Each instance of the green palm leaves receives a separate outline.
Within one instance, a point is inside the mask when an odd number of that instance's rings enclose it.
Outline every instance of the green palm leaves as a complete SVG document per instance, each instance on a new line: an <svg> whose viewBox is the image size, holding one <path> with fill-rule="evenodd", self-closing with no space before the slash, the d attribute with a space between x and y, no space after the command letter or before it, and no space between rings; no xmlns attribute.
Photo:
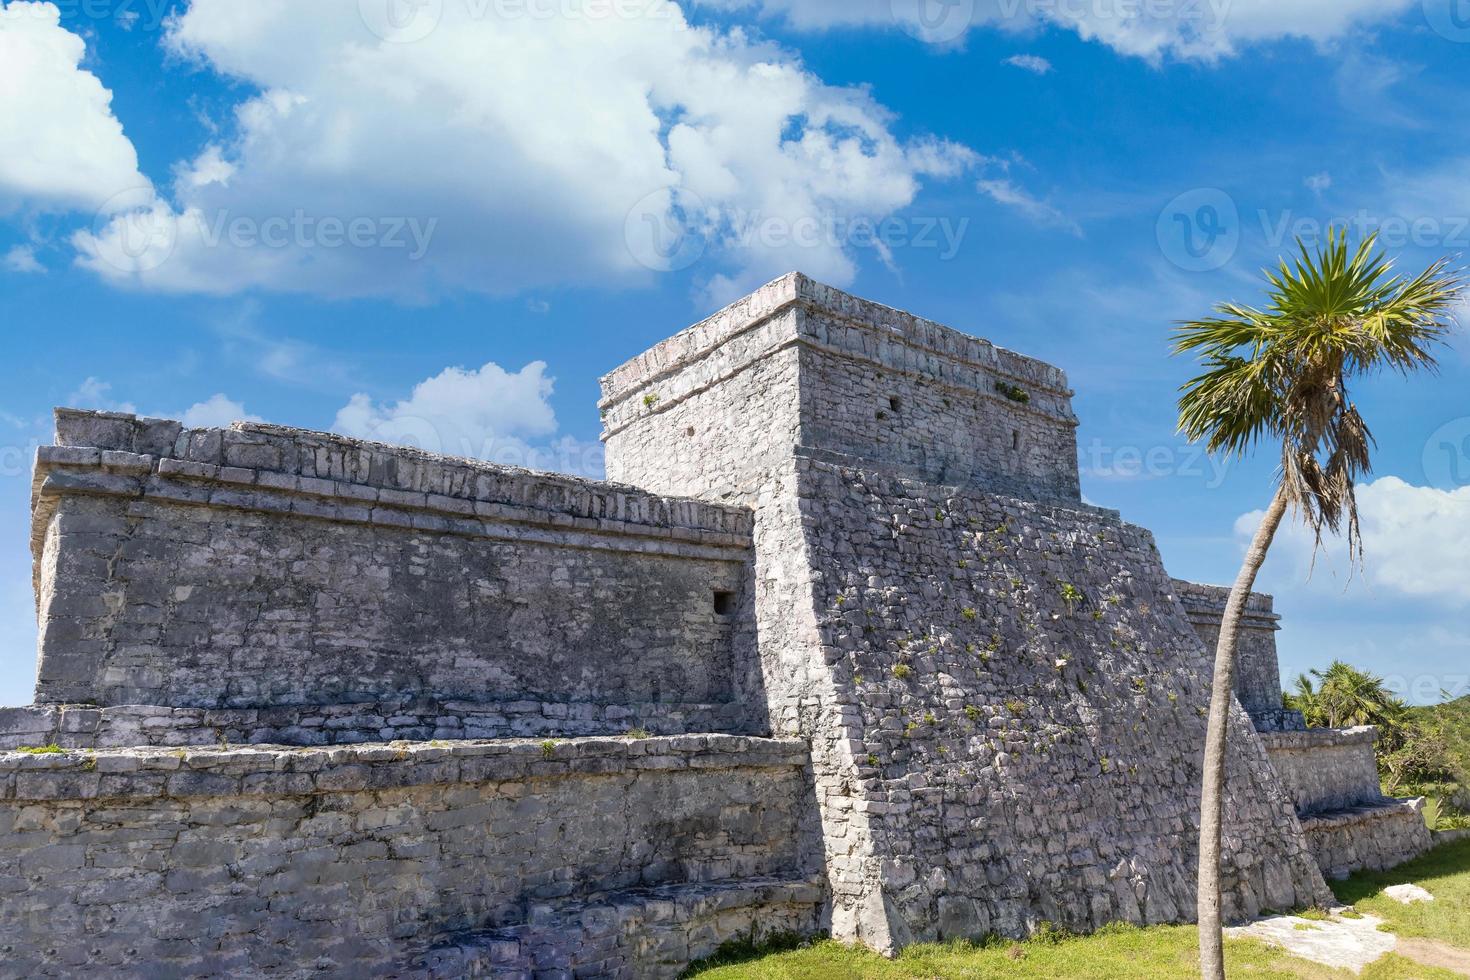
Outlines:
<svg viewBox="0 0 1470 980"><path fill-rule="evenodd" d="M1354 555L1361 554L1354 487L1357 478L1371 471L1372 434L1349 397L1348 381L1384 368L1403 373L1436 367L1434 349L1454 329L1453 312L1467 281L1442 258L1412 278L1396 275L1372 235L1352 250L1345 234L1334 231L1315 254L1299 241L1297 257L1263 273L1269 286L1261 309L1230 303L1218 305L1214 316L1181 324L1175 334L1174 352L1196 354L1206 370L1181 387L1179 430L1192 441L1202 441L1210 452L1242 455L1260 441L1279 442L1281 489L1318 537L1346 526Z"/></svg>

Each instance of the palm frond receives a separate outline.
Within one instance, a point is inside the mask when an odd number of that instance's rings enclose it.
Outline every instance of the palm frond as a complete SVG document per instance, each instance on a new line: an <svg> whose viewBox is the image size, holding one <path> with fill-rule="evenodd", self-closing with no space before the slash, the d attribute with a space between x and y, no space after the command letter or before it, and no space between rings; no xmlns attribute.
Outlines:
<svg viewBox="0 0 1470 980"><path fill-rule="evenodd" d="M1280 484L1295 512L1311 527L1320 546L1324 534L1346 531L1353 554L1362 556L1354 485L1371 470L1373 436L1349 396L1349 381L1385 369L1404 374L1436 368L1435 348L1447 340L1455 326L1454 312L1468 285L1464 273L1442 258L1410 278L1394 274L1393 265L1371 236L1351 248L1346 233L1334 229L1315 253L1299 241L1296 255L1263 272L1268 287L1262 307L1220 303L1211 316L1177 325L1173 353L1195 355L1205 370L1180 387L1179 431L1214 453L1241 456L1265 440L1280 444Z"/></svg>

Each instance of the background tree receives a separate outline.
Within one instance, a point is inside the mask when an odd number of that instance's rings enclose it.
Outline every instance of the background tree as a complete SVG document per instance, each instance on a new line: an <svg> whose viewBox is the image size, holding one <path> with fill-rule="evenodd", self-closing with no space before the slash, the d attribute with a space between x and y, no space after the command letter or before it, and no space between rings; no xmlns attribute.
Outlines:
<svg viewBox="0 0 1470 980"><path fill-rule="evenodd" d="M1228 303L1216 307L1216 316L1181 324L1176 333L1175 353L1198 355L1206 371L1181 387L1179 428L1190 440L1203 440L1210 452L1242 456L1262 441L1280 446L1276 490L1248 549L1225 610L1216 652L1203 766L1199 852L1198 913L1202 975L1209 980L1224 979L1219 863L1227 734L1240 619L1259 570L1283 518L1290 509L1312 530L1319 547L1325 533L1347 532L1350 555L1362 557L1355 493L1356 480L1371 470L1372 435L1349 396L1348 380L1387 369L1408 374L1435 366L1433 348L1447 337L1464 279L1442 259L1409 279L1391 274L1391 264L1370 237L1351 251L1345 234L1334 232L1315 254L1298 241L1298 258L1264 274L1269 284L1264 309Z"/></svg>
<svg viewBox="0 0 1470 980"><path fill-rule="evenodd" d="M1393 742L1406 720L1408 705L1389 691L1381 677L1355 668L1341 661L1335 660L1324 670L1313 669L1307 674L1298 675L1295 692L1285 695L1285 707L1301 712L1310 727L1340 728L1373 725L1380 728L1380 741ZM1312 677L1320 683L1314 688Z"/></svg>

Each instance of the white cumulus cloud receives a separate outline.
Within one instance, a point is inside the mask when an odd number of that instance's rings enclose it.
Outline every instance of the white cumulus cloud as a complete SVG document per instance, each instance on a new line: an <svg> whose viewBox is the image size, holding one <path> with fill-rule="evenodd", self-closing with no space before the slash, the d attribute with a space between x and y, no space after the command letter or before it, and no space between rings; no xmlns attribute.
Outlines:
<svg viewBox="0 0 1470 980"><path fill-rule="evenodd" d="M83 39L61 27L59 7L51 3L0 0L0 214L20 208L47 210L118 208L135 205L152 193L148 181L139 173L137 153L111 109L112 95L93 73L80 67L87 51Z"/></svg>
<svg viewBox="0 0 1470 980"><path fill-rule="evenodd" d="M408 9L422 19L388 21L372 13L386 3L296 3L285 0L193 0L171 24L165 41L173 52L242 82L259 93L237 106L234 131L176 167L172 196L122 215L100 232L75 236L81 263L112 281L163 290L229 293L254 287L335 296L428 296L449 288L507 294L555 284L626 282L701 262L698 278L749 286L795 267L843 285L854 277L859 255L850 238L802 231L884 218L910 205L926 179L956 177L977 159L969 149L939 140L895 136L892 115L863 89L827 86L791 53L741 33L691 25L670 0L631 4L632 15L518 16L536 5L424 4Z"/></svg>
<svg viewBox="0 0 1470 980"><path fill-rule="evenodd" d="M960 43L968 32L981 27L1022 34L1043 25L1072 30L1084 39L1102 42L1121 54L1155 60L1167 55L1184 59L1211 60L1234 54L1244 44L1296 37L1321 43L1337 39L1360 27L1388 21L1420 6L1418 0L1156 0L1078 0L1074 2L1032 2L1028 0L697 0L707 6L725 9L756 9L805 30L862 26L903 31L928 43L950 46Z"/></svg>
<svg viewBox="0 0 1470 980"><path fill-rule="evenodd" d="M549 400L555 387L544 362L535 361L512 373L492 361L475 370L453 366L415 385L408 397L394 402L375 402L368 394L355 394L336 416L332 431L373 441L412 446L430 452L526 467L600 477L604 469L600 445L557 435L559 426Z"/></svg>
<svg viewBox="0 0 1470 980"><path fill-rule="evenodd" d="M73 391L66 397L65 407L100 411L137 414L138 410L134 403L117 399L112 394L112 384L90 375Z"/></svg>
<svg viewBox="0 0 1470 980"><path fill-rule="evenodd" d="M1343 587L1438 601L1461 607L1470 603L1470 575L1460 574L1470 559L1470 486L1451 491L1409 484L1397 477L1387 476L1358 487L1358 502L1362 526L1365 563L1352 585L1345 549L1340 541L1333 541L1312 570L1313 538L1303 526L1287 517L1268 558L1272 581L1290 587L1306 587L1308 570L1312 571L1311 587L1341 594ZM1240 516L1234 527L1238 541L1247 542L1260 522L1261 510Z"/></svg>
<svg viewBox="0 0 1470 980"><path fill-rule="evenodd" d="M18 245L8 250L0 262L8 271L26 274L43 273L45 270L36 257L34 248L30 246Z"/></svg>
<svg viewBox="0 0 1470 980"><path fill-rule="evenodd" d="M247 412L243 404L228 398L224 393L217 393L204 401L194 404L178 415L178 419L186 428L224 428L236 421L260 422L264 420Z"/></svg>

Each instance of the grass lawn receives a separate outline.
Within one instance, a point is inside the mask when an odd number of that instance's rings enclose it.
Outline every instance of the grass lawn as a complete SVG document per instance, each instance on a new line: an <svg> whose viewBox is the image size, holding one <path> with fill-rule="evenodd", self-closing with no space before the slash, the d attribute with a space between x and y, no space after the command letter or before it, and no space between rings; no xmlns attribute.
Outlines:
<svg viewBox="0 0 1470 980"><path fill-rule="evenodd" d="M1198 975L1196 934L1192 927L1153 927L1110 926L1092 936L978 946L963 943L913 946L892 960L831 941L819 941L801 948L747 958L734 954L697 965L686 975L701 980L921 980L975 978L1019 978L1034 980L1169 980ZM1227 966L1230 976L1277 980L1347 980L1353 975L1297 959L1253 941L1227 941ZM1463 980L1457 974L1427 968L1392 955L1376 962L1360 975L1363 980Z"/></svg>
<svg viewBox="0 0 1470 980"><path fill-rule="evenodd" d="M1387 872L1361 872L1344 881L1331 883L1339 900L1387 920L1391 929L1400 936L1433 939L1470 951L1470 839L1441 846L1415 860ZM1404 882L1416 883L1435 896L1435 902L1404 905L1377 894L1385 887Z"/></svg>
<svg viewBox="0 0 1470 980"><path fill-rule="evenodd" d="M1044 936L1022 943L994 942L983 945L963 943L916 945L892 960L831 941L817 941L776 951L732 948L723 955L693 966L687 976L708 980L934 980L938 978L1025 978L1029 980L1170 980L1197 975L1196 931L1190 926L1140 928L1114 924L1089 937ZM1383 918L1401 936L1426 938L1470 950L1470 840L1443 846L1388 873L1362 873L1332 885L1340 901ZM1297 980L1347 980L1354 975L1320 966L1250 940L1227 941L1227 964L1230 977ZM1392 953L1371 965L1360 976L1365 980L1456 980L1464 975L1429 967ZM1435 895L1436 902L1405 906L1377 895L1384 886L1407 882L1417 883Z"/></svg>

